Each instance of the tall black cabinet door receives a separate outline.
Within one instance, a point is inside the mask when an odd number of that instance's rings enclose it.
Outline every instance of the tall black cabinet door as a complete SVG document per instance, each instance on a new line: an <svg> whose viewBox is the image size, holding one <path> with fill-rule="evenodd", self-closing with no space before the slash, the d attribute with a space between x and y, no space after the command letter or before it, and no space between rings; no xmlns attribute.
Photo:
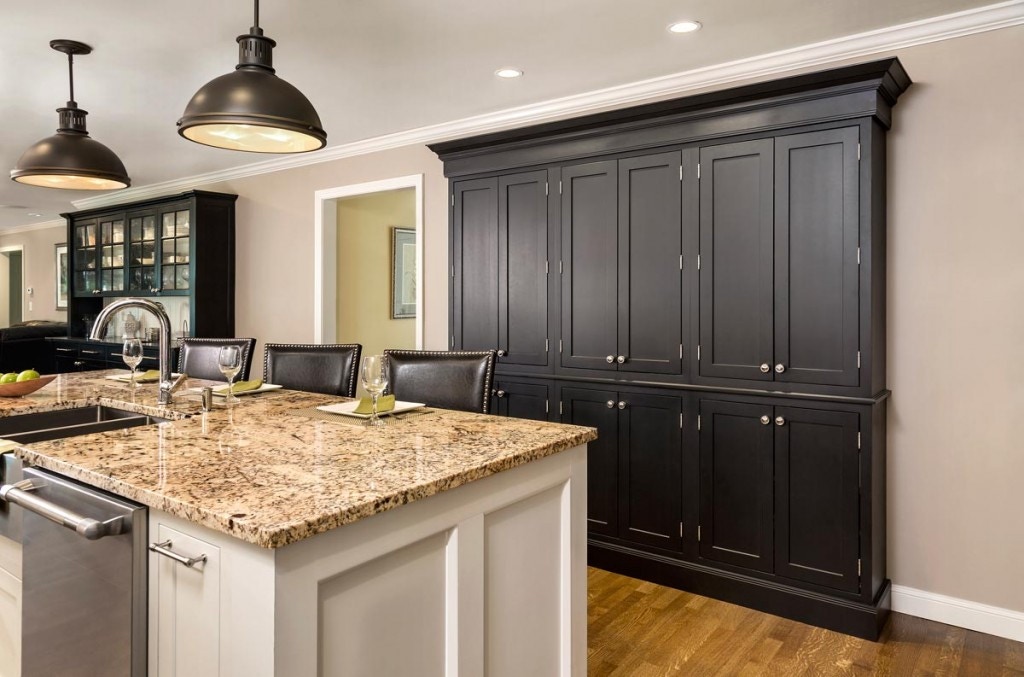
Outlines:
<svg viewBox="0 0 1024 677"><path fill-rule="evenodd" d="M700 148L700 372L701 376L771 380L773 361L773 181L773 140L765 139Z"/></svg>
<svg viewBox="0 0 1024 677"><path fill-rule="evenodd" d="M609 536L618 536L618 514L619 479L618 446L619 440L616 392L587 388L562 388L560 396L563 409L563 422L592 427L598 429L598 439L588 444L588 505L587 509L588 531Z"/></svg>
<svg viewBox="0 0 1024 677"><path fill-rule="evenodd" d="M850 592L859 591L857 564L859 556L859 464L857 442L859 416L855 413L783 407L776 407L773 427L775 432L776 522L776 574L790 578Z"/></svg>
<svg viewBox="0 0 1024 677"><path fill-rule="evenodd" d="M773 570L773 407L766 405L702 399L700 406L700 534L699 553L704 558L766 572Z"/></svg>
<svg viewBox="0 0 1024 677"><path fill-rule="evenodd" d="M617 162L602 161L562 168L562 351L560 360L561 366L598 369L615 369L617 353L617 275L610 263L617 260Z"/></svg>
<svg viewBox="0 0 1024 677"><path fill-rule="evenodd" d="M681 412L681 398L628 393L619 393L619 446L621 487L620 498L620 536L625 539L657 547L675 550L681 550L680 526L682 515L681 492L682 483Z"/></svg>
<svg viewBox="0 0 1024 677"><path fill-rule="evenodd" d="M498 183L496 178L458 181L453 184L454 198L453 231L453 348L467 350L491 350L499 348L498 323Z"/></svg>
<svg viewBox="0 0 1024 677"><path fill-rule="evenodd" d="M545 384L510 381L499 378L495 380L492 412L498 415L536 420L549 420L549 386Z"/></svg>
<svg viewBox="0 0 1024 677"><path fill-rule="evenodd" d="M548 231L547 186L547 171L537 171L500 177L498 181L499 198L498 213L498 325L499 341L496 346L506 353L498 359L501 364L548 365L547 244Z"/></svg>
<svg viewBox="0 0 1024 677"><path fill-rule="evenodd" d="M775 380L799 383L858 386L857 352L859 348L859 320L858 207L859 165L857 157L858 128L850 127L776 138L775 157L775 358Z"/></svg>
<svg viewBox="0 0 1024 677"><path fill-rule="evenodd" d="M619 371L674 374L681 373L682 281L681 258L681 153L677 151L620 160L619 164L618 331L618 354L626 358L619 366Z"/></svg>

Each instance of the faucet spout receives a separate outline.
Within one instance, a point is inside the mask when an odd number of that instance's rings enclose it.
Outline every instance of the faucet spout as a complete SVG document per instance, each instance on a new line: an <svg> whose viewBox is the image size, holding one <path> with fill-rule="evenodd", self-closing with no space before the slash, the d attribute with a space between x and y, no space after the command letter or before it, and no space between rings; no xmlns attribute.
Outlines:
<svg viewBox="0 0 1024 677"><path fill-rule="evenodd" d="M160 377L158 402L162 405L167 405L171 404L173 391L180 383L181 379L176 383L172 381L171 350L171 325L169 317L161 305L151 300L135 297L119 299L104 307L97 317L89 338L93 340L102 339L113 315L118 311L133 308L146 311L155 316L159 324L159 341L158 348Z"/></svg>

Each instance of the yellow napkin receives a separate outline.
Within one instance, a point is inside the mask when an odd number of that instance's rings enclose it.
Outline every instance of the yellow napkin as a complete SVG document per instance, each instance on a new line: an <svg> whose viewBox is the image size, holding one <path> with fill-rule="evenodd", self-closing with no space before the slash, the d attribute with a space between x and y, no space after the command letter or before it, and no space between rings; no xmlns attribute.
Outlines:
<svg viewBox="0 0 1024 677"><path fill-rule="evenodd" d="M253 380L236 382L231 392L235 394L242 392L260 389L263 384L262 380L258 379ZM227 395L229 391L229 385L214 388L214 393L218 394Z"/></svg>
<svg viewBox="0 0 1024 677"><path fill-rule="evenodd" d="M395 395L386 395L378 397L378 404L377 409L378 413L388 412L394 409L395 403ZM368 415L372 413L372 400L369 396L360 399L358 406L353 411L357 414Z"/></svg>
<svg viewBox="0 0 1024 677"><path fill-rule="evenodd" d="M153 369L136 375L135 382L138 383L148 383L159 382L160 374L159 370ZM128 378L130 381L130 376Z"/></svg>

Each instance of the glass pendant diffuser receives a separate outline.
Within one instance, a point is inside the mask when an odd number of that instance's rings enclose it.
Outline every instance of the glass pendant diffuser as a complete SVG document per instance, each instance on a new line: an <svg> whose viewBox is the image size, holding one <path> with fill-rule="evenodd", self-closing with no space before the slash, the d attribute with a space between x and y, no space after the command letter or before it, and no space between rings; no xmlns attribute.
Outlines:
<svg viewBox="0 0 1024 677"><path fill-rule="evenodd" d="M59 125L55 135L45 138L31 146L23 153L11 175L12 180L25 184L45 187L80 190L105 190L126 188L132 184L123 164L116 154L104 145L90 138L86 128L87 111L78 108L74 99L73 56L89 54L92 48L82 43L70 40L52 40L50 47L68 55L70 92L66 107L57 109L59 116Z"/></svg>
<svg viewBox="0 0 1024 677"><path fill-rule="evenodd" d="M177 124L180 136L198 143L233 150L267 153L296 153L317 150L326 145L326 135L317 112L307 98L295 87L277 76L272 65L272 50L277 42L264 36L259 24L259 0L254 0L254 23L249 33L238 37L239 62L234 71L210 81L193 96Z"/></svg>

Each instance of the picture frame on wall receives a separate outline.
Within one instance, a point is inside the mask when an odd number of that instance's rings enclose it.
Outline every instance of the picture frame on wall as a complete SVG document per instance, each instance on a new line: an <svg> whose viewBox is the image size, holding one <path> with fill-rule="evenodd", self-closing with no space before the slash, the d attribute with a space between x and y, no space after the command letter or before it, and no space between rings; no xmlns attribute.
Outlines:
<svg viewBox="0 0 1024 677"><path fill-rule="evenodd" d="M416 233L415 229L392 227L392 304L391 315L392 319L415 318L417 313L416 302Z"/></svg>
<svg viewBox="0 0 1024 677"><path fill-rule="evenodd" d="M67 243L55 244L55 274L56 310L67 310L68 306L69 281L68 252L68 247Z"/></svg>

